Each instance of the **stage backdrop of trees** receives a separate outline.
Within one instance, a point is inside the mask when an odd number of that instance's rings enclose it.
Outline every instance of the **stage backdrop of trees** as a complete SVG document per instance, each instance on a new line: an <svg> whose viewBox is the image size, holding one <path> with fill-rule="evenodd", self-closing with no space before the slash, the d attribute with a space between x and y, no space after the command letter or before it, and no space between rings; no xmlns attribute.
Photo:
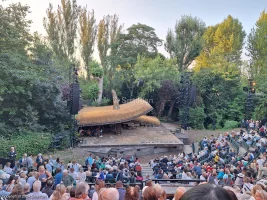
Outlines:
<svg viewBox="0 0 267 200"><path fill-rule="evenodd" d="M238 126L243 118L252 118L258 120L266 117L267 110L267 13L263 10L250 33L245 33L241 22L233 16L225 16L224 20L212 26L206 26L204 21L199 18L188 15L183 16L166 32L166 36L163 40L158 37L154 28L141 22L125 28L117 14L105 15L100 21L96 20L93 8L78 6L76 0L62 0L60 5L54 7L50 4L44 17L43 22L46 34L41 36L39 32L31 33L30 29L32 22L26 17L32 8L21 4L11 4L5 7L0 5L0 115L0 156L4 156L10 145L21 146L20 153L29 152L36 153L49 146L52 135L69 129L71 123L66 101L69 81L69 68L72 63L79 68L79 80L82 90L82 101L84 105L99 106L112 104L111 89L115 90L122 102L140 97L148 100L154 108L153 115L158 116L161 120L179 122L183 108L179 101L181 94L181 78L187 71L192 71L191 82L196 88L196 99L189 109L189 126L197 129L212 128L234 128ZM247 103L247 92L242 89L248 86L248 78L256 82L256 92L254 96L252 106ZM157 51L161 45L168 51L168 56L164 56ZM249 60L245 61L240 58L245 47Z"/></svg>

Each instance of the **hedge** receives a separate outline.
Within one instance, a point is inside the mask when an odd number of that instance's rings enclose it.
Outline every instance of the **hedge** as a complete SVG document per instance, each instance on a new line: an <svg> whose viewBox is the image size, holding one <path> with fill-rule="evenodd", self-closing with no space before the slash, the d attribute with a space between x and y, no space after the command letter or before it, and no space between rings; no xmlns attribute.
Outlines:
<svg viewBox="0 0 267 200"><path fill-rule="evenodd" d="M5 137L0 137L0 157L5 158L7 158L11 146L14 146L17 153L17 159L22 157L24 153L36 155L39 153L43 153L47 151L51 143L51 141L52 135L48 133L26 132L15 135L10 138L12 139Z"/></svg>

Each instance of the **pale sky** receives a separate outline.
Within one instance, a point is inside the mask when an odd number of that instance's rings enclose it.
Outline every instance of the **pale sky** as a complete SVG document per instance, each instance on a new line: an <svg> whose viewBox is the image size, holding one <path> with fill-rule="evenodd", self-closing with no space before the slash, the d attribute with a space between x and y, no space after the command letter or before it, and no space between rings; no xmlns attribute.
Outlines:
<svg viewBox="0 0 267 200"><path fill-rule="evenodd" d="M150 26L154 28L159 38L165 40L166 35L168 28L174 28L176 21L183 15L191 15L200 18L205 22L207 26L216 24L222 21L229 14L238 19L242 22L243 27L247 34L248 34L253 27L261 12L265 9L267 9L267 0L77 0L78 5L87 6L89 10L94 9L97 22L105 15L112 14L119 14L120 23L124 24L124 30L130 26L139 22ZM43 26L43 19L46 14L46 10L49 3L53 3L55 10L60 2L60 0L6 0L3 4L5 5L11 2L20 2L30 6L32 12L29 17L33 21L32 32L37 31L44 35L45 33ZM162 46L159 51L165 55L167 54Z"/></svg>

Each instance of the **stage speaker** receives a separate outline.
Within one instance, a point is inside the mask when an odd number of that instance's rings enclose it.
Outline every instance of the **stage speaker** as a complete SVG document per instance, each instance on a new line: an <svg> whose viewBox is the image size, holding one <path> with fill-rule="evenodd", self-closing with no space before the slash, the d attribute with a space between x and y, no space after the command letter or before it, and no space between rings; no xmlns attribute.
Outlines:
<svg viewBox="0 0 267 200"><path fill-rule="evenodd" d="M73 115L78 114L79 109L80 95L80 90L79 83L73 83L71 84L70 101L70 114Z"/></svg>

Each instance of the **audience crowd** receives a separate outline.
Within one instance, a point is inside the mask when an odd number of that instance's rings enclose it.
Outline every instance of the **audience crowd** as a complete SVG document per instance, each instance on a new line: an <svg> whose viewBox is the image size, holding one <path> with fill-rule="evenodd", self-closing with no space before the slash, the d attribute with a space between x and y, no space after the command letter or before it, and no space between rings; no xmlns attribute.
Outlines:
<svg viewBox="0 0 267 200"><path fill-rule="evenodd" d="M182 153L175 155L165 156L151 159L149 163L154 173L152 177L142 173L142 167L138 158L118 158L109 156L106 158L100 158L91 154L85 160L83 165L74 160L66 164L59 158L45 157L40 153L35 159L32 155L24 154L13 167L10 161L3 166L0 165L0 199L17 199L33 200L37 199L64 200L80 200L84 199L99 200L162 200L169 199L180 200L209 199L267 200L267 172L266 149L267 143L265 126L257 127L255 121L253 126L248 120L246 130L234 131L217 136L205 137L199 143L198 152L188 154ZM173 188L176 183L180 184L174 195L166 193L163 186L171 184ZM9 155L14 161L16 158L16 152L12 146ZM241 148L246 151L241 152Z"/></svg>

